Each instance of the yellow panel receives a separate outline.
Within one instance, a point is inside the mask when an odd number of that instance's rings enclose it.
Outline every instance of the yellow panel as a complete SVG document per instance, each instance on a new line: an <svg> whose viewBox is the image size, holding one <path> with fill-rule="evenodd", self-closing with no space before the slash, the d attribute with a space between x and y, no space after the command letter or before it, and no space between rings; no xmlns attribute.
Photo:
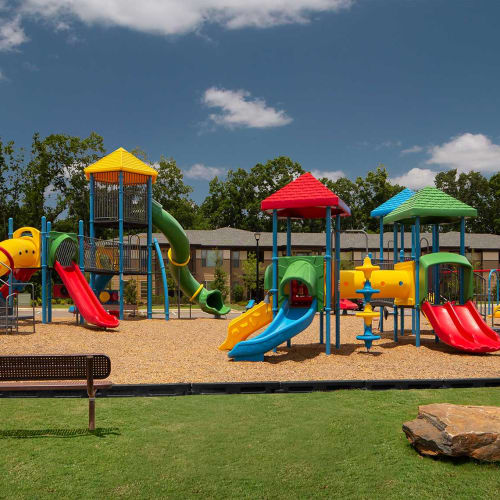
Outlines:
<svg viewBox="0 0 500 500"><path fill-rule="evenodd" d="M95 174L97 179L103 182L118 183L118 172L124 172L144 176L146 181L147 177L152 177L153 184L158 174L157 171L121 147L107 155L88 167L84 171L88 180L91 174ZM124 180L125 184L135 184L140 182L134 181L133 175L128 176L126 175ZM109 173L115 173L115 175L104 175Z"/></svg>
<svg viewBox="0 0 500 500"><path fill-rule="evenodd" d="M244 340L254 332L259 329L270 323L273 317L272 310L272 298L269 303L261 302L236 318L229 323L227 336L224 342L219 347L220 350L230 350L239 342Z"/></svg>

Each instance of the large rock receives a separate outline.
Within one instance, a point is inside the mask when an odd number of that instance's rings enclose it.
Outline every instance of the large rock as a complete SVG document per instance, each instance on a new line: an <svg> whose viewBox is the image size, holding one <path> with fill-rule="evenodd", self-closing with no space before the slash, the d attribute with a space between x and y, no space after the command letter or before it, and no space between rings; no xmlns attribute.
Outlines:
<svg viewBox="0 0 500 500"><path fill-rule="evenodd" d="M477 459L491 462L500 461L500 407L455 405L446 403L420 406L417 419L403 423L403 430L411 444L422 454L433 456L449 456L453 457L468 456Z"/></svg>

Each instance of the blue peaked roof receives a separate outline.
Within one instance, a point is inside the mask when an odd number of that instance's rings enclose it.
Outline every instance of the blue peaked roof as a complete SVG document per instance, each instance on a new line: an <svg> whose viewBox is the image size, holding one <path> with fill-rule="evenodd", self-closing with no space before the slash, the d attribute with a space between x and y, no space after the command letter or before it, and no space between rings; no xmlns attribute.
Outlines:
<svg viewBox="0 0 500 500"><path fill-rule="evenodd" d="M412 197L415 193L414 191L408 188L406 188L400 192L370 212L371 217L382 217L388 214L397 208L402 204Z"/></svg>

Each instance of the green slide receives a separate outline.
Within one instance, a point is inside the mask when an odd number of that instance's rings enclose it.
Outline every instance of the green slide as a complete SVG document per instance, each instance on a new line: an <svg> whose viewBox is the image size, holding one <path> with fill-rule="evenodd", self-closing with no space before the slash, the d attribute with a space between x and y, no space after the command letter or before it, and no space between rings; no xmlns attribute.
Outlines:
<svg viewBox="0 0 500 500"><path fill-rule="evenodd" d="M224 315L230 312L230 307L225 305L220 290L215 290L209 291L195 279L189 270L188 266L190 255L190 247L188 239L185 232L182 227L175 218L162 208L160 204L153 200L153 208L152 212L153 224L163 233L170 243L171 250L168 261L170 270L175 280L179 282L180 287L184 294L192 300L198 302L202 310L208 313L216 315Z"/></svg>

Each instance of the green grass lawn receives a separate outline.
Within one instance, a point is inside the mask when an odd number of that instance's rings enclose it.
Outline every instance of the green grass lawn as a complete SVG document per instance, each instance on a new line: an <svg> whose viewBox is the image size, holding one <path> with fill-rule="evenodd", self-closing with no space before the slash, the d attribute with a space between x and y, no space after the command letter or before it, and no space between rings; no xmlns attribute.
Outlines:
<svg viewBox="0 0 500 500"><path fill-rule="evenodd" d="M420 457L409 445L401 429L402 422L417 416L417 405L434 402L500 405L500 388L477 389L398 391L342 391L327 393L268 395L192 396L164 398L111 398L97 400L97 431L93 435L86 431L87 401L82 399L2 399L0 406L0 498L108 498L121 497L144 498L159 497L182 498L406 498L497 498L500 490L500 464L483 464L467 460L438 460Z"/></svg>

